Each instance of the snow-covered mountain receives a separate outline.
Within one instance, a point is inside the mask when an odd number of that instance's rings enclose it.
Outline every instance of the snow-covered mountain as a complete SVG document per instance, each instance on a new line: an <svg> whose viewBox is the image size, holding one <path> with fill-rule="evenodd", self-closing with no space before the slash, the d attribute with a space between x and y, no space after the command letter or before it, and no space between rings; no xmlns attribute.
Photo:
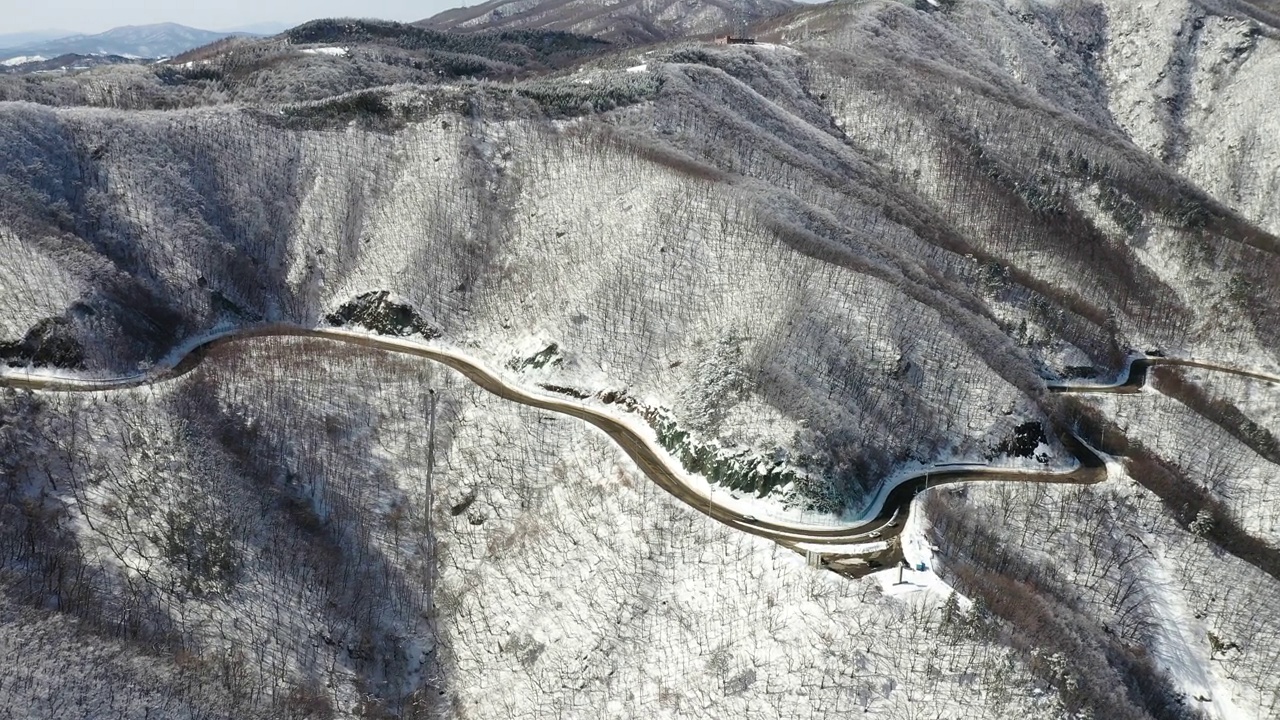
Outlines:
<svg viewBox="0 0 1280 720"><path fill-rule="evenodd" d="M35 54L30 56L19 56L0 61L0 66L9 67L15 67L26 64L38 62L48 59Z"/></svg>
<svg viewBox="0 0 1280 720"><path fill-rule="evenodd" d="M0 44L0 61L22 56L37 56L49 58L70 54L83 55L112 55L140 58L169 57L233 34L245 34L202 30L173 23L119 27L98 34L69 36L11 45Z"/></svg>
<svg viewBox="0 0 1280 720"><path fill-rule="evenodd" d="M0 62L0 73L9 73L20 75L35 73L77 73L95 67L108 65L144 63L148 61L135 58L128 58L116 55L86 55L69 54L50 58L39 56L20 56Z"/></svg>
<svg viewBox="0 0 1280 720"><path fill-rule="evenodd" d="M224 42L178 62L99 68L72 76L0 77L0 708L17 717L784 718L1270 719L1280 705L1280 397L1280 115L1280 23L1261 2L965 0L911 3L879 0L797 7L752 26L753 46L679 38L635 47L538 27L456 33L359 20L317 20L275 38ZM764 531L766 522L808 533L854 524L904 478L961 472L966 482L922 486L859 543L834 551ZM652 462L562 408L568 403L614 419L706 491L691 501L659 486ZM318 326L469 359L463 366L290 331ZM1136 352L1176 360L1119 384ZM489 395L475 377L497 377L535 403ZM727 525L706 514L729 506L748 509ZM876 566L895 547L911 569ZM208 347L200 342L232 331L241 339Z"/></svg>
<svg viewBox="0 0 1280 720"><path fill-rule="evenodd" d="M416 24L426 28L467 32L486 30L534 28L572 32L624 43L651 42L684 36L722 32L742 33L750 24L782 13L796 6L791 0L597 0L491 0L480 5L449 9Z"/></svg>

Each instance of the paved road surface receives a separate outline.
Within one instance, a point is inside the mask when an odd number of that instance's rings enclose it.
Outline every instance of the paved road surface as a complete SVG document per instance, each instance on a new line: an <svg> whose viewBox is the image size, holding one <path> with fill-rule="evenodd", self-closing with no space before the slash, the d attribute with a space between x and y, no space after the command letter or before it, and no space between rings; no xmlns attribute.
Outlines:
<svg viewBox="0 0 1280 720"><path fill-rule="evenodd" d="M276 325L229 332L197 346L170 364L161 364L147 373L111 379L85 380L68 377L14 374L0 375L0 385L46 392L89 392L114 390L170 380L190 372L217 346L267 337L300 337L315 338L429 359L453 368L490 393L513 402L578 418L594 425L614 440L652 481L693 508L732 528L773 540L794 549L797 543L809 545L848 545L890 540L888 549L860 559L844 559L829 566L843 574L858 576L902 561L901 543L894 541L906 520L912 498L924 487L987 480L1069 483L1096 483L1106 478L1105 462L1097 453L1072 435L1060 438L1081 463L1070 472L1037 472L975 467L941 467L904 480L889 491L877 515L863 522L825 528L746 519L745 515L715 504L683 480L686 474L681 466L651 440L609 411L577 401L536 393L511 384L487 367L458 353L399 340L341 330L313 329ZM1124 381L1111 385L1050 384L1050 389L1059 392L1137 392L1145 382L1148 367L1158 364L1180 365L1211 369L1280 383L1277 377L1189 361L1159 358L1136 358L1129 364ZM843 558L833 553L822 562Z"/></svg>
<svg viewBox="0 0 1280 720"><path fill-rule="evenodd" d="M1047 387L1051 392L1082 394L1108 393L1113 394L1131 394L1139 392L1146 384L1149 369L1158 366L1176 366L1202 369L1280 384L1280 376L1186 359L1168 358L1153 356L1131 357L1125 371L1124 378L1116 383L1106 384L1071 383L1048 383Z"/></svg>

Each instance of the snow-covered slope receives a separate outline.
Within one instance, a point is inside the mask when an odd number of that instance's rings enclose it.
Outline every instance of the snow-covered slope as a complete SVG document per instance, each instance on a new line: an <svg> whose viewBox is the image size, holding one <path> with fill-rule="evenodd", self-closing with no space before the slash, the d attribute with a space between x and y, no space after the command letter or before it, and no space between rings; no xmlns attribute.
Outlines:
<svg viewBox="0 0 1280 720"><path fill-rule="evenodd" d="M667 0L660 2L629 0L491 0L479 5L449 9L415 24L426 28L464 32L503 29L535 28L567 31L627 44L667 40L685 36L720 32L743 34L748 26L758 21L781 14L795 7L791 0Z"/></svg>
<svg viewBox="0 0 1280 720"><path fill-rule="evenodd" d="M683 717L732 711L745 717L810 717L834 710L892 719L922 702L953 712L1057 718L1061 704L1015 651L995 642L982 615L940 616L941 597L880 598L873 582L857 583L805 566L802 556L716 524L653 486L603 435L562 417L522 408L486 395L462 377L431 365L313 340L262 340L226 347L179 381L111 395L42 396L22 429L4 425L5 475L32 503L6 507L0 538L30 568L23 582L5 585L0 646L22 655L0 695L16 716L37 716L59 707L78 716L142 716L148 706L180 717L367 717L372 711L399 717ZM60 612L45 615L20 606L44 573L62 570L67 580L51 591ZM134 623L120 633L105 620L125 615Z"/></svg>
<svg viewBox="0 0 1280 720"><path fill-rule="evenodd" d="M887 480L932 464L963 462L1063 470L1077 460L1059 439L1072 432L1128 464L1094 490L986 485L949 494L911 534L921 558L974 605L939 591L878 600L876 581L847 584L797 566L803 559L718 528L649 488L605 440L569 422L478 397L459 378L405 362L288 342L227 353L173 384L71 399L6 393L8 564L16 606L120 623L103 637L143 639L168 677L239 650L247 656L191 702L217 708L330 706L353 716L362 701L393 714L803 717L868 709L909 717L930 697L958 712L969 687L985 716L1266 717L1276 705L1266 680L1276 662L1256 618L1273 616L1277 561L1273 479L1280 453L1268 388L1162 377L1138 395L1093 399L1049 393L1046 380L1116 373L1131 347L1273 372L1280 368L1280 278L1274 120L1280 27L1253 4L967 1L838 3L802 8L757 25L754 47L683 41L604 54L580 36L524 31L446 36L387 24L323 21L297 36L161 68L122 68L0 85L16 102L0 103L0 352L7 363L106 376L134 373L209 331L267 323L340 324L441 339L539 391L589 398L649 423L673 457L725 493L813 523L861 512ZM420 418L442 402L435 439Z"/></svg>
<svg viewBox="0 0 1280 720"><path fill-rule="evenodd" d="M78 278L99 265L110 276L54 320L11 294L8 337L29 346L64 336L85 368L113 369L145 361L217 323L280 319L313 324L360 295L387 290L454 341L468 343L493 364L522 363L531 382L589 393L617 390L670 419L673 448L738 491L770 494L797 510L857 511L884 476L914 463L1013 456L1015 429L1029 422L1052 441L1058 408L1041 379L1072 364L1107 369L1132 345L1210 357L1243 353L1256 365L1271 365L1277 337L1277 239L1139 149L1111 118L1100 76L1072 63L1003 70L989 48L968 38L1002 34L1006 58L1044 52L1049 34L1089 18L989 13L976 4L937 14L891 5L808 9L767 33L795 47L684 46L643 55L645 72L610 58L561 77L518 84L514 95L487 85L393 90L285 110L285 123L239 109L123 115L8 105L7 169L22 198L7 231L28 255ZM403 130L336 134L297 127L342 127L349 119ZM901 63L894 53L928 40L930 63ZM565 122L537 117L542 112L582 114L580 105L616 109ZM476 103L493 107L491 118L452 108ZM92 341L109 326L112 343Z"/></svg>
<svg viewBox="0 0 1280 720"><path fill-rule="evenodd" d="M48 59L38 55L32 55L30 56L17 56L0 62L0 65L3 65L7 67L12 67L29 63L39 62Z"/></svg>

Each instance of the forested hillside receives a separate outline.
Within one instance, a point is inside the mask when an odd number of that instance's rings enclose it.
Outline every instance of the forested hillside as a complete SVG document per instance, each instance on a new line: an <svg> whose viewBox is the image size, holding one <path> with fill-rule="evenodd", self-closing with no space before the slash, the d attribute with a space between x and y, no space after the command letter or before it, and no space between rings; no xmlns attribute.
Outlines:
<svg viewBox="0 0 1280 720"><path fill-rule="evenodd" d="M1277 395L1268 381L1159 367L1137 395L1051 393L1050 384L1119 378L1135 351L1276 375L1280 368L1280 119L1280 21L1260 2L955 0L808 5L756 24L757 45L723 46L690 39L628 47L536 22L464 35L381 22L315 21L270 40L230 40L160 66L115 66L62 77L0 77L0 353L8 380L152 378L134 388L72 394L8 388L0 397L0 623L23 672L0 678L0 694L13 716L136 717L162 701L165 717L842 717L854 711L884 717L1267 718L1277 713L1275 615L1280 580ZM282 327L337 327L450 349L532 392L576 401L643 426L673 462L710 483L708 502L744 502L764 519L824 526L861 520L896 481L948 464L1060 474L1084 462L1076 437L1102 452L1104 482L1084 488L1008 482L929 490L887 543L919 542L958 595L897 592L807 567L802 556L716 523L656 488L608 438L571 419L489 397L458 373L427 362L315 340L257 338L190 352L215 335Z"/></svg>
<svg viewBox="0 0 1280 720"><path fill-rule="evenodd" d="M475 6L450 9L414 24L427 28L460 32L472 32L496 29L532 28L561 30L603 38L615 43L630 44L657 42L692 35L719 33L742 33L752 24L795 8L796 4L790 0L685 0L681 2L638 2L634 0L492 0Z"/></svg>
<svg viewBox="0 0 1280 720"><path fill-rule="evenodd" d="M92 74L40 73L45 63L16 66L13 70L25 74L0 78L0 100L27 101L56 106L86 106L133 110L186 108L234 103L238 105L282 104L320 100L350 92L399 84L432 84L448 80L508 79L539 74L612 49L606 40L557 31L513 30L462 35L439 32L393 22L327 19L308 22L270 39L229 37L158 62L96 70ZM67 62L52 67L67 70Z"/></svg>

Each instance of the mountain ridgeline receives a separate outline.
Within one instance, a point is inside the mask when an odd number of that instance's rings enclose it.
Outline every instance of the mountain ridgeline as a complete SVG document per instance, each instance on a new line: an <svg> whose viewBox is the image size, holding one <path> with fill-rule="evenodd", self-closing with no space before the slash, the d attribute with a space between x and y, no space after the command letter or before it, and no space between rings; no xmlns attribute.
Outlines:
<svg viewBox="0 0 1280 720"><path fill-rule="evenodd" d="M475 6L450 9L414 24L425 28L470 33L492 30L531 28L568 31L601 38L619 44L652 43L690 36L717 33L744 33L751 24L795 9L798 5L790 0L739 0L735 2L640 2L636 0L493 0Z"/></svg>
<svg viewBox="0 0 1280 720"><path fill-rule="evenodd" d="M557 31L507 30L463 35L429 30L399 23L371 20L318 20L300 25L272 38L229 37L183 52L169 60L101 70L89 80L66 74L26 74L0 78L0 100L27 101L56 106L92 106L135 110L214 106L236 103L253 107L323 101L368 90L379 96L395 85L432 85L449 80L464 80L534 78L614 49L604 40ZM51 62L22 64L9 69L15 73L51 64L65 66Z"/></svg>
<svg viewBox="0 0 1280 720"><path fill-rule="evenodd" d="M230 35L246 35L246 33L208 31L172 23L119 27L105 32L94 34L68 34L52 37L35 36L28 39L11 44L0 41L0 61L18 58L38 57L48 59L66 55L99 56L123 56L133 58L156 58L171 57L190 49L205 45Z"/></svg>

